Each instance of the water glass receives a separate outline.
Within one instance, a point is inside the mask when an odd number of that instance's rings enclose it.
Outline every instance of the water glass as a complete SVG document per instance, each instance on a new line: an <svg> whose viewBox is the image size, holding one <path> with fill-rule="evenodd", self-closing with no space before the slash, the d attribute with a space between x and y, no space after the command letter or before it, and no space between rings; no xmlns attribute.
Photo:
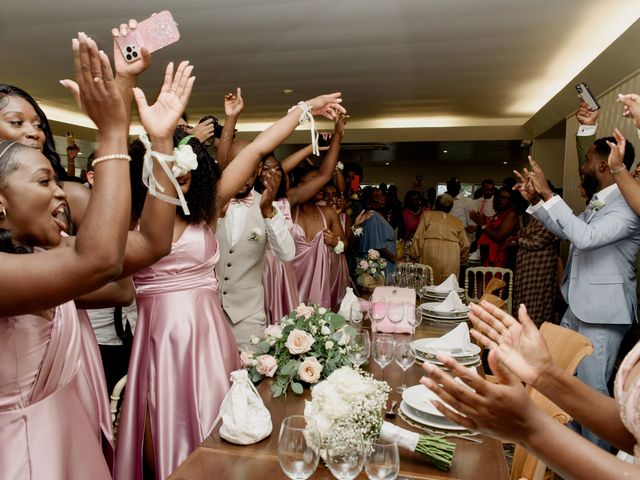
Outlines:
<svg viewBox="0 0 640 480"><path fill-rule="evenodd" d="M359 328L360 324L361 326L363 316L359 305L350 305L349 308L349 319L348 317L349 323L355 328Z"/></svg>
<svg viewBox="0 0 640 480"><path fill-rule="evenodd" d="M353 480L359 475L363 468L365 457L364 444L362 436L353 432L352 438L346 439L340 436L331 437L327 442L326 449L326 464L333 476L340 480Z"/></svg>
<svg viewBox="0 0 640 480"><path fill-rule="evenodd" d="M387 314L387 306L385 297L381 296L372 296L370 299L369 309L369 313L372 324L372 330L377 332L377 324L382 321L383 321Z"/></svg>
<svg viewBox="0 0 640 480"><path fill-rule="evenodd" d="M394 357L395 340L392 335L386 334L377 334L373 344L373 360L382 368L382 378L384 381L384 370L387 365L390 364Z"/></svg>
<svg viewBox="0 0 640 480"><path fill-rule="evenodd" d="M368 330L358 330L353 337L350 343L350 358L354 367L359 367L363 364L366 363L370 355L371 349L371 343Z"/></svg>
<svg viewBox="0 0 640 480"><path fill-rule="evenodd" d="M422 313L418 304L414 310L411 305L407 304L405 314L405 318L407 322L412 329L411 338L412 339L416 329L422 322Z"/></svg>
<svg viewBox="0 0 640 480"><path fill-rule="evenodd" d="M399 367L403 370L402 385L395 390L399 393L402 393L407 388L406 381L406 372L415 362L415 355L411 343L409 339L403 339L403 341L396 342L395 349L395 360Z"/></svg>
<svg viewBox="0 0 640 480"><path fill-rule="evenodd" d="M364 469L369 480L395 480L399 473L400 464L398 446L396 442L379 439L372 444L372 451L366 456Z"/></svg>
<svg viewBox="0 0 640 480"><path fill-rule="evenodd" d="M281 425L278 443L278 459L282 470L287 477L293 480L305 480L313 475L317 467L319 460L319 449L320 439L317 424L312 418L301 415L294 415L284 419Z"/></svg>
<svg viewBox="0 0 640 480"><path fill-rule="evenodd" d="M398 300L390 300L387 305L387 317L394 327L393 334L396 335L397 331L397 325L403 321L404 317L404 309L405 311L404 303Z"/></svg>

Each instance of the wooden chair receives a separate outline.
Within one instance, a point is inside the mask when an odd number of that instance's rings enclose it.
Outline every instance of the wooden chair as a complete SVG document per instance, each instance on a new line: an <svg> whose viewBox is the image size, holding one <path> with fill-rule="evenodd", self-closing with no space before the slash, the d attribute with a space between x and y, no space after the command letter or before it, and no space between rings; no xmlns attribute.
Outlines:
<svg viewBox="0 0 640 480"><path fill-rule="evenodd" d="M585 336L566 328L550 323L545 321L539 331L547 343L553 362L571 374L575 373L577 366L584 357L592 354L594 350L592 344ZM553 472L547 472L547 468L544 463L520 445L516 445L512 464L511 475L511 480L543 480L553 476ZM566 424L572 420L568 414L539 392L527 386L533 403L562 424Z"/></svg>
<svg viewBox="0 0 640 480"><path fill-rule="evenodd" d="M478 303L480 299L485 293L485 288L489 282L494 276L503 280L508 285L497 294L504 302L504 310L511 315L512 311L513 287L513 273L511 269L492 267L468 267L465 272L465 287L468 303L474 302Z"/></svg>
<svg viewBox="0 0 640 480"><path fill-rule="evenodd" d="M118 430L119 426L120 417L122 406L122 393L126 385L127 379L127 374L116 383L113 389L112 393L110 397L110 411L112 419L113 425L114 436L117 435Z"/></svg>

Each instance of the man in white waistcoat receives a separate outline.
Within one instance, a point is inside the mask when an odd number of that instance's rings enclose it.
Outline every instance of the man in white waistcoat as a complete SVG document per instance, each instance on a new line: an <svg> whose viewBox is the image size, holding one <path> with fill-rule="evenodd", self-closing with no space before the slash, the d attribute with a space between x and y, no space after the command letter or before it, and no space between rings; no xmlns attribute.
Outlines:
<svg viewBox="0 0 640 480"><path fill-rule="evenodd" d="M260 170L260 165L235 197L230 201L224 217L219 219L216 234L219 244L220 258L216 268L220 282L219 291L222 307L230 323L240 349L252 349L250 341L251 335L262 336L266 325L266 317L264 309L264 291L262 280L267 242L277 258L285 263L294 259L295 245L286 225L283 215L273 205L274 196L280 181L280 174L275 170L271 171L262 195L254 190L253 186Z"/></svg>

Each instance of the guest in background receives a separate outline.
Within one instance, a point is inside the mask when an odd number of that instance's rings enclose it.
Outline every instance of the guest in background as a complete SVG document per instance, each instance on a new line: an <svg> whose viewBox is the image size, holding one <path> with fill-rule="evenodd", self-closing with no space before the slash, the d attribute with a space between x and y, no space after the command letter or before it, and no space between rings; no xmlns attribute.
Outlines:
<svg viewBox="0 0 640 480"><path fill-rule="evenodd" d="M435 210L435 204L437 192L435 188L434 187L430 187L427 191L426 198L424 198L423 204L424 208L431 210Z"/></svg>
<svg viewBox="0 0 640 480"><path fill-rule="evenodd" d="M398 229L402 225L403 215L403 206L398 196L398 189L396 185L390 185L387 189L385 196L385 214L387 220L394 230Z"/></svg>
<svg viewBox="0 0 640 480"><path fill-rule="evenodd" d="M405 195L404 199L403 220L399 230L399 237L405 241L409 241L415 233L422 217L422 213L423 209L422 204L422 194L417 190L409 190Z"/></svg>
<svg viewBox="0 0 640 480"><path fill-rule="evenodd" d="M474 210L485 217L492 217L495 213L493 200L495 192L495 182L490 179L486 179L482 181L480 191L480 197L476 200L475 205L476 208Z"/></svg>
<svg viewBox="0 0 640 480"><path fill-rule="evenodd" d="M414 260L432 267L434 275L434 281L437 285L447 279L451 274L460 275L460 266L467 262L469 254L469 243L465 232L463 223L457 218L449 214L454 203L454 198L447 194L443 194L437 197L434 211L423 211L420 223L414 236L409 256Z"/></svg>
<svg viewBox="0 0 640 480"><path fill-rule="evenodd" d="M469 243L470 245L475 239L475 231L477 230L477 226L471 219L470 214L475 208L475 203L472 198L465 197L464 192L462 192L460 180L456 177L450 177L447 181L446 185L447 189L446 193L454 198L454 205L449 213L463 222Z"/></svg>
<svg viewBox="0 0 640 480"><path fill-rule="evenodd" d="M367 255L368 250L372 249L377 250L380 254L387 262L386 274L394 272L397 260L396 253L396 241L394 229L389 223L384 216L385 206L385 198L383 193L377 188L372 188L369 194L367 206L369 211L374 212L362 225L363 230L361 236L357 239L358 245L356 252L356 257L363 257Z"/></svg>
<svg viewBox="0 0 640 480"><path fill-rule="evenodd" d="M478 243L482 262L485 267L513 268L513 263L510 262L509 251L510 242L512 236L516 235L519 225L518 216L513 206L512 191L503 187L498 192L493 201L493 208L496 212L494 216L486 218L478 211L471 214L472 219L481 227L481 233Z"/></svg>

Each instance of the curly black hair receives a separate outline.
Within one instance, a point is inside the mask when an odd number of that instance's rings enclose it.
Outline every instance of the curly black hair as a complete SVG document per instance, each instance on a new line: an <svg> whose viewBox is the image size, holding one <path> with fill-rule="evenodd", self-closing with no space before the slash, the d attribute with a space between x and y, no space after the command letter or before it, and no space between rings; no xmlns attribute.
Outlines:
<svg viewBox="0 0 640 480"><path fill-rule="evenodd" d="M218 165L214 158L210 155L205 146L197 138L193 137L188 140L187 144L191 146L198 159L198 167L191 172L191 183L185 198L191 214L186 216L182 208L178 208L177 212L180 217L190 224L210 223L215 217L215 204L217 185L221 173ZM141 179L142 164L145 152L144 145L137 139L129 147L129 154L132 158L131 164L136 167L131 170L132 192L132 215L134 220L139 219L143 208L147 190ZM177 128L174 132L173 142L175 146L189 134Z"/></svg>
<svg viewBox="0 0 640 480"><path fill-rule="evenodd" d="M49 161L57 177L61 180L65 180L68 176L66 171L62 165L59 154L56 151L53 135L48 119L33 97L23 90L17 87L11 85L0 83L0 109L4 108L7 96L14 96L21 97L31 105L40 119L42 128L45 138L45 142L43 148L43 154Z"/></svg>

